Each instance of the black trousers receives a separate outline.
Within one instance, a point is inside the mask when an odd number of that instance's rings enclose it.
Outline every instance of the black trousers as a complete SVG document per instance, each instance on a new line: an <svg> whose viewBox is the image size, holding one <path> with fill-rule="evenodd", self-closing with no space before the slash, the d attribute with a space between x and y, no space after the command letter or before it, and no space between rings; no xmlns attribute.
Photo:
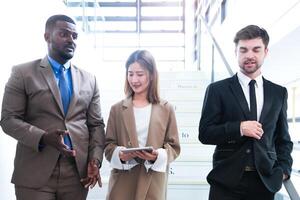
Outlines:
<svg viewBox="0 0 300 200"><path fill-rule="evenodd" d="M274 200L274 197L275 193L270 192L264 185L261 180L257 172L255 171L252 171L248 172L244 172L244 174L238 185L234 188L227 188L221 185L215 184L210 185L209 200Z"/></svg>

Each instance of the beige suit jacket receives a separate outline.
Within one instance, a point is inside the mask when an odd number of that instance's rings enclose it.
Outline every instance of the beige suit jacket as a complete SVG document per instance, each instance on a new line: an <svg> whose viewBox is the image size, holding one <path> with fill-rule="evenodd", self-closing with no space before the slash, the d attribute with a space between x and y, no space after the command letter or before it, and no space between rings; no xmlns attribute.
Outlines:
<svg viewBox="0 0 300 200"><path fill-rule="evenodd" d="M76 163L80 177L86 177L88 159L95 158L102 162L105 137L103 120L101 114L99 93L95 77L88 73L72 65L71 69L73 89L73 95L70 103L68 112L65 117L63 110L60 93L51 67L48 61L47 56L46 58L15 66L13 66L11 75L6 85L2 105L2 109L1 124L3 131L17 140L17 146L14 164L14 170L11 182L17 185L35 188L43 186L50 176L57 162L60 153L54 148L50 146L46 146L40 150L39 143L42 136L46 131L57 129L65 129L69 130L73 146L76 151Z"/></svg>
<svg viewBox="0 0 300 200"><path fill-rule="evenodd" d="M156 200L165 200L168 174L168 169L166 173L152 171L151 168L147 173L143 165L139 165L128 171L113 169L110 176L107 199L112 200L143 200L147 199ZM146 144L148 146L153 146L155 149L160 148L166 149L168 158L168 163L172 162L180 153L180 149L177 125L173 108L168 102L161 100L161 102L152 106L148 136ZM106 134L106 142L105 155L108 161L110 161L114 150L117 146L134 147L138 147L138 140L135 125L132 100L130 98L122 101L112 106L110 113Z"/></svg>

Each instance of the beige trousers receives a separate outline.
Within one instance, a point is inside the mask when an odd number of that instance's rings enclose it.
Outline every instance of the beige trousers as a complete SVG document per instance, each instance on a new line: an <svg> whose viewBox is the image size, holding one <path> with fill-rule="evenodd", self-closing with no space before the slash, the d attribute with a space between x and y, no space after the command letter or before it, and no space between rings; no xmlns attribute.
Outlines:
<svg viewBox="0 0 300 200"><path fill-rule="evenodd" d="M68 158L61 156L60 157L54 170L46 185L42 187L37 189L33 188L29 188L22 186L15 186L15 192L17 200L86 200L88 189L85 189L80 182L80 178L77 171L75 162L74 158Z"/></svg>

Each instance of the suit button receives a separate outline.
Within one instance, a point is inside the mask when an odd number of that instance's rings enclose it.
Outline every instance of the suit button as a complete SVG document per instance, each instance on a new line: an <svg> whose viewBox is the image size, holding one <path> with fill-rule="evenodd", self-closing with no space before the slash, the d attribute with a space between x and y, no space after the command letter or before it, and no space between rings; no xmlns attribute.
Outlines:
<svg viewBox="0 0 300 200"><path fill-rule="evenodd" d="M251 149L247 149L246 152L248 154L252 153L251 152Z"/></svg>

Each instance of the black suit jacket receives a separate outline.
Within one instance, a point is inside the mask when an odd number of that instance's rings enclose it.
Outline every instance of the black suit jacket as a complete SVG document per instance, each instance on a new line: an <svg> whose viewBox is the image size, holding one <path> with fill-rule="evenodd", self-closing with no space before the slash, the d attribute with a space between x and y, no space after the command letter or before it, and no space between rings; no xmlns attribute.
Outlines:
<svg viewBox="0 0 300 200"><path fill-rule="evenodd" d="M218 183L230 188L237 185L244 172L246 158L249 146L253 146L254 164L265 186L272 192L278 191L281 187L282 183L283 173L290 175L291 171L292 161L291 153L293 146L288 132L287 113L287 92L286 88L275 84L263 78L264 100L262 112L259 121L263 125L264 134L260 140L248 137L241 136L240 127L240 122L250 119L250 113L248 105L236 74L233 77L210 84L206 91L199 128L199 140L204 144L209 144L216 145L215 151L213 157L213 168L207 177L207 181L211 184Z"/></svg>

